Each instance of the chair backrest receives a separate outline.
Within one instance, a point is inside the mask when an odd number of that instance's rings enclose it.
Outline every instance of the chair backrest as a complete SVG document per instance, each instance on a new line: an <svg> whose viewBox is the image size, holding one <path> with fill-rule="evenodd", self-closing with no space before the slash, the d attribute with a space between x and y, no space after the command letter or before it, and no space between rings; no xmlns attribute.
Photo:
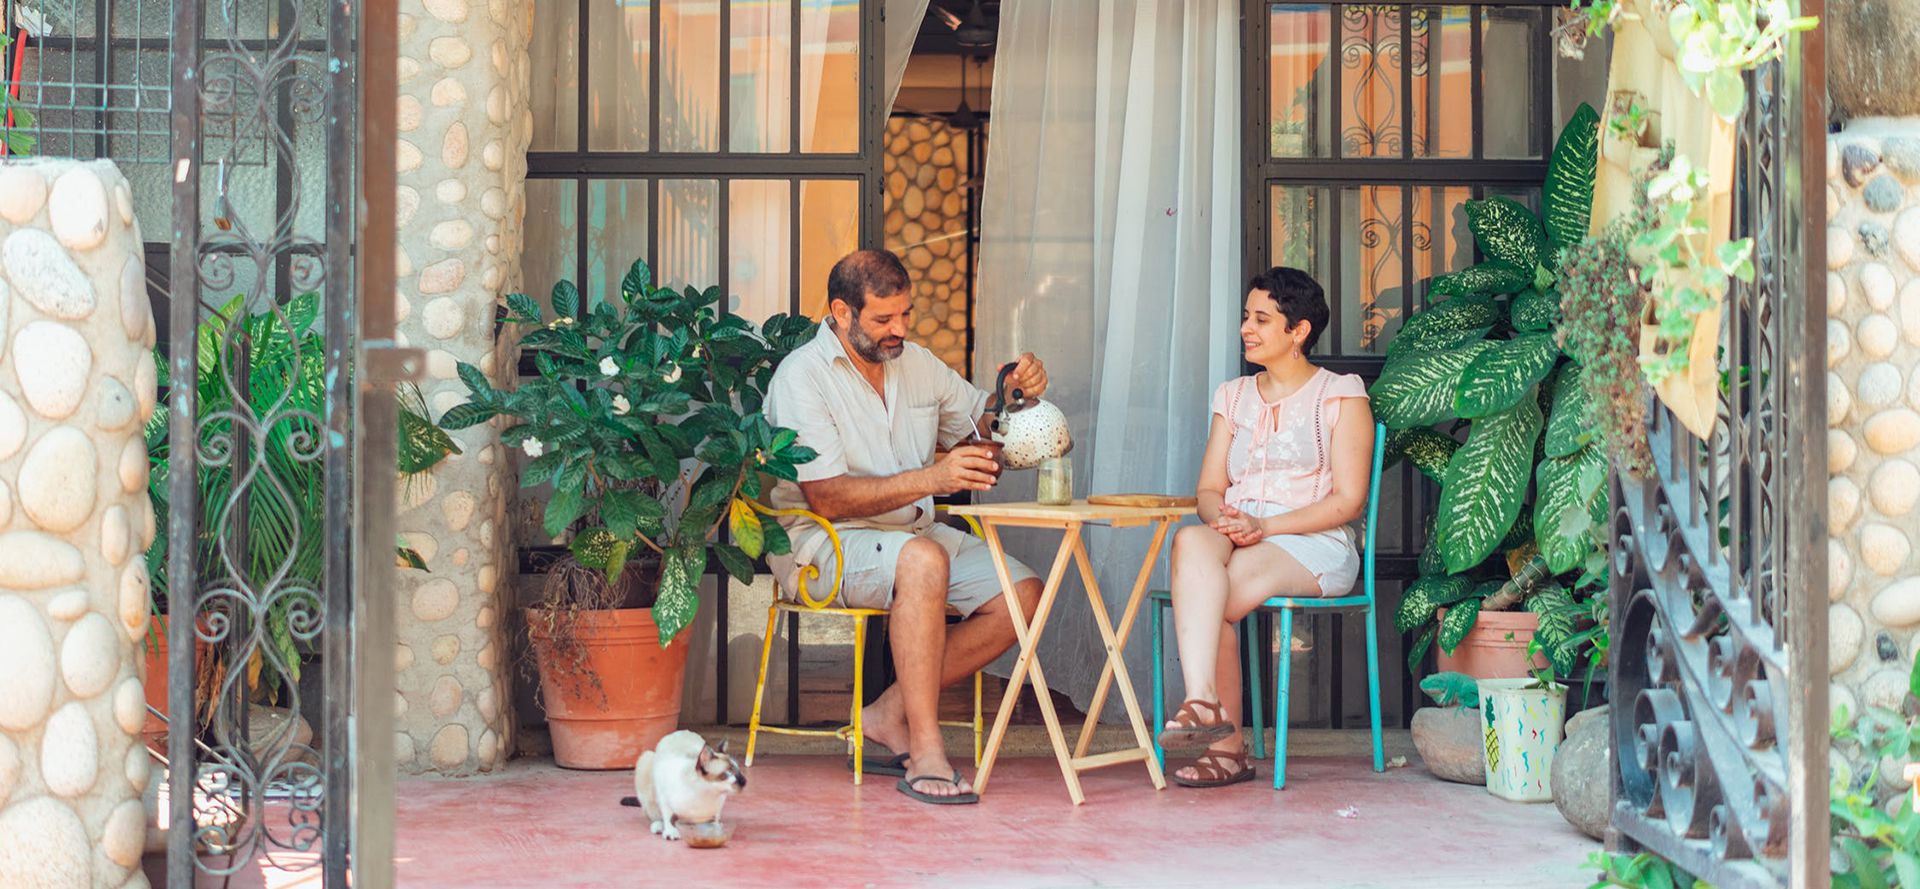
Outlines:
<svg viewBox="0 0 1920 889"><path fill-rule="evenodd" d="M1364 594L1371 601L1375 593L1375 546L1381 483L1387 434L1384 425L1377 422L1374 430L1375 436L1369 478L1369 486L1363 531L1362 565Z"/></svg>

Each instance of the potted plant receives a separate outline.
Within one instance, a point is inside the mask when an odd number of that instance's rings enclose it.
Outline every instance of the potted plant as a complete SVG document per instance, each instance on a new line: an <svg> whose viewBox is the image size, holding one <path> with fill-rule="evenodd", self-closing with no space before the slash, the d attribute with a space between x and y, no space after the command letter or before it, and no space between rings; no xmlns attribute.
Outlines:
<svg viewBox="0 0 1920 889"><path fill-rule="evenodd" d="M1564 736L1566 688L1544 670L1537 670L1528 678L1481 679L1478 684L1485 726L1485 774L1488 793L1517 802L1544 802L1553 799L1551 777L1554 754ZM1536 640L1529 648L1529 655L1540 646Z"/></svg>
<svg viewBox="0 0 1920 889"><path fill-rule="evenodd" d="M198 522L194 563L204 585L229 585L226 550L242 539L229 534L229 510L244 504L246 532L241 550L231 553L239 570L258 583L283 571L288 583L319 582L324 554L324 463L317 449L295 440L318 441L314 420L324 414L324 338L315 328L320 312L320 296L307 292L272 310L250 311L238 296L201 321L196 332L199 367L194 396L204 440L231 434L237 384L244 382L244 399L268 433L260 450L265 457L236 505L232 461L202 461L197 467ZM145 694L150 711L142 734L149 745L164 752L168 727L168 521L171 492L169 413L163 397L143 430L149 461L149 496L159 532L145 554L150 595L145 650ZM266 643L242 665L230 664L226 646L196 643L196 711L205 719L214 707L221 680L233 669L244 669L249 700L265 705L280 702L284 684L296 683L317 652L294 626L319 606L305 595L282 595L265 617ZM409 480L459 449L447 434L429 421L418 389L402 387L398 415L397 468ZM419 553L398 545L395 562L402 567L426 570ZM166 359L154 352L161 392L171 387ZM213 631L203 614L202 633Z"/></svg>
<svg viewBox="0 0 1920 889"><path fill-rule="evenodd" d="M1420 563L1421 577L1407 589L1395 617L1398 630L1414 634L1407 663L1416 672L1433 643L1440 644L1440 669L1485 678L1522 676L1551 662L1570 669L1579 649L1569 645L1586 610L1575 593L1604 586L1607 452L1596 441L1585 368L1564 351L1559 337L1563 249L1588 237L1600 117L1583 104L1563 130L1551 155L1540 215L1505 197L1466 203L1466 217L1485 262L1429 281L1428 296L1437 302L1410 317L1389 346L1385 367L1369 393L1376 416L1391 430L1388 459L1408 459L1441 486L1441 496ZM1542 637L1543 657L1525 653L1537 633ZM1454 436L1464 426L1464 444Z"/></svg>
<svg viewBox="0 0 1920 889"><path fill-rule="evenodd" d="M1485 784L1483 732L1478 688L1474 678L1457 672L1442 672L1428 676L1420 682L1420 689L1435 701L1437 706L1421 708L1415 712L1410 724L1411 736L1419 756L1430 772L1443 780L1471 784Z"/></svg>
<svg viewBox="0 0 1920 889"><path fill-rule="evenodd" d="M524 293L509 296L507 322L528 326L519 345L534 354L538 375L510 391L496 389L475 366L459 365L471 399L441 417L441 427L458 430L502 416L509 421L500 440L532 457L520 475L522 487L553 484L542 525L553 538L570 537L569 553L547 574L539 604L526 611L531 646L559 765L575 768L629 768L640 752L677 727L687 643L681 632L693 620L710 555L729 577L750 583L761 554L789 552L789 540L777 523L762 523L754 507L773 478L791 480L814 453L796 443L797 432L772 426L761 409L776 364L817 329L805 318L776 315L758 328L722 310L719 289L674 291L654 286L649 266L637 260L610 298L585 307L574 284L562 280L552 290L550 315Z"/></svg>

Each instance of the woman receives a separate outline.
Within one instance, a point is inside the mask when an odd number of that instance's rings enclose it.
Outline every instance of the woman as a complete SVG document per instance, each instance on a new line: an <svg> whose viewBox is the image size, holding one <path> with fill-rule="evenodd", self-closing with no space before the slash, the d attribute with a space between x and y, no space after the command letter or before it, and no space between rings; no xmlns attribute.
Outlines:
<svg viewBox="0 0 1920 889"><path fill-rule="evenodd" d="M1269 597L1341 596L1350 592L1361 566L1350 524L1364 515L1375 426L1360 377L1329 372L1306 359L1329 319L1329 309L1320 285L1299 269L1274 267L1250 281L1240 330L1246 362L1265 368L1261 373L1227 382L1216 391L1212 405L1212 424L1197 491L1199 516L1206 524L1181 528L1174 541L1172 595L1181 665L1188 698L1159 734L1163 747L1202 750L1193 762L1173 772L1173 781L1187 787L1218 787L1253 779L1240 732L1241 679L1234 624Z"/></svg>

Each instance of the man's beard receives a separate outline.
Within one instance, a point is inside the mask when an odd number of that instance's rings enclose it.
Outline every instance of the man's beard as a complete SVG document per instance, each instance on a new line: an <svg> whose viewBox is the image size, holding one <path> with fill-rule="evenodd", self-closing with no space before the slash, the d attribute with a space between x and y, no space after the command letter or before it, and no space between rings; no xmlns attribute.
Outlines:
<svg viewBox="0 0 1920 889"><path fill-rule="evenodd" d="M897 340L888 345L886 341L871 339L859 325L858 317L854 316L854 323L847 332L849 342L858 356L865 361L872 363L881 363L898 358L904 351L904 340Z"/></svg>

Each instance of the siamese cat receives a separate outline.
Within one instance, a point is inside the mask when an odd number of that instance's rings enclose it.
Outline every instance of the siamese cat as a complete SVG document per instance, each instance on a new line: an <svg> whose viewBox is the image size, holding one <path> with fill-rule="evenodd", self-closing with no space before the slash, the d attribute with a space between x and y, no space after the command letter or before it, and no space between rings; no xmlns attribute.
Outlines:
<svg viewBox="0 0 1920 889"><path fill-rule="evenodd" d="M681 839L677 823L718 822L725 800L746 787L746 780L740 768L728 753L728 743L723 740L717 748L709 745L697 733L681 730L668 735L660 741L654 750L642 753L634 768L635 796L622 798L621 805L642 807L650 822L650 831L669 840Z"/></svg>

